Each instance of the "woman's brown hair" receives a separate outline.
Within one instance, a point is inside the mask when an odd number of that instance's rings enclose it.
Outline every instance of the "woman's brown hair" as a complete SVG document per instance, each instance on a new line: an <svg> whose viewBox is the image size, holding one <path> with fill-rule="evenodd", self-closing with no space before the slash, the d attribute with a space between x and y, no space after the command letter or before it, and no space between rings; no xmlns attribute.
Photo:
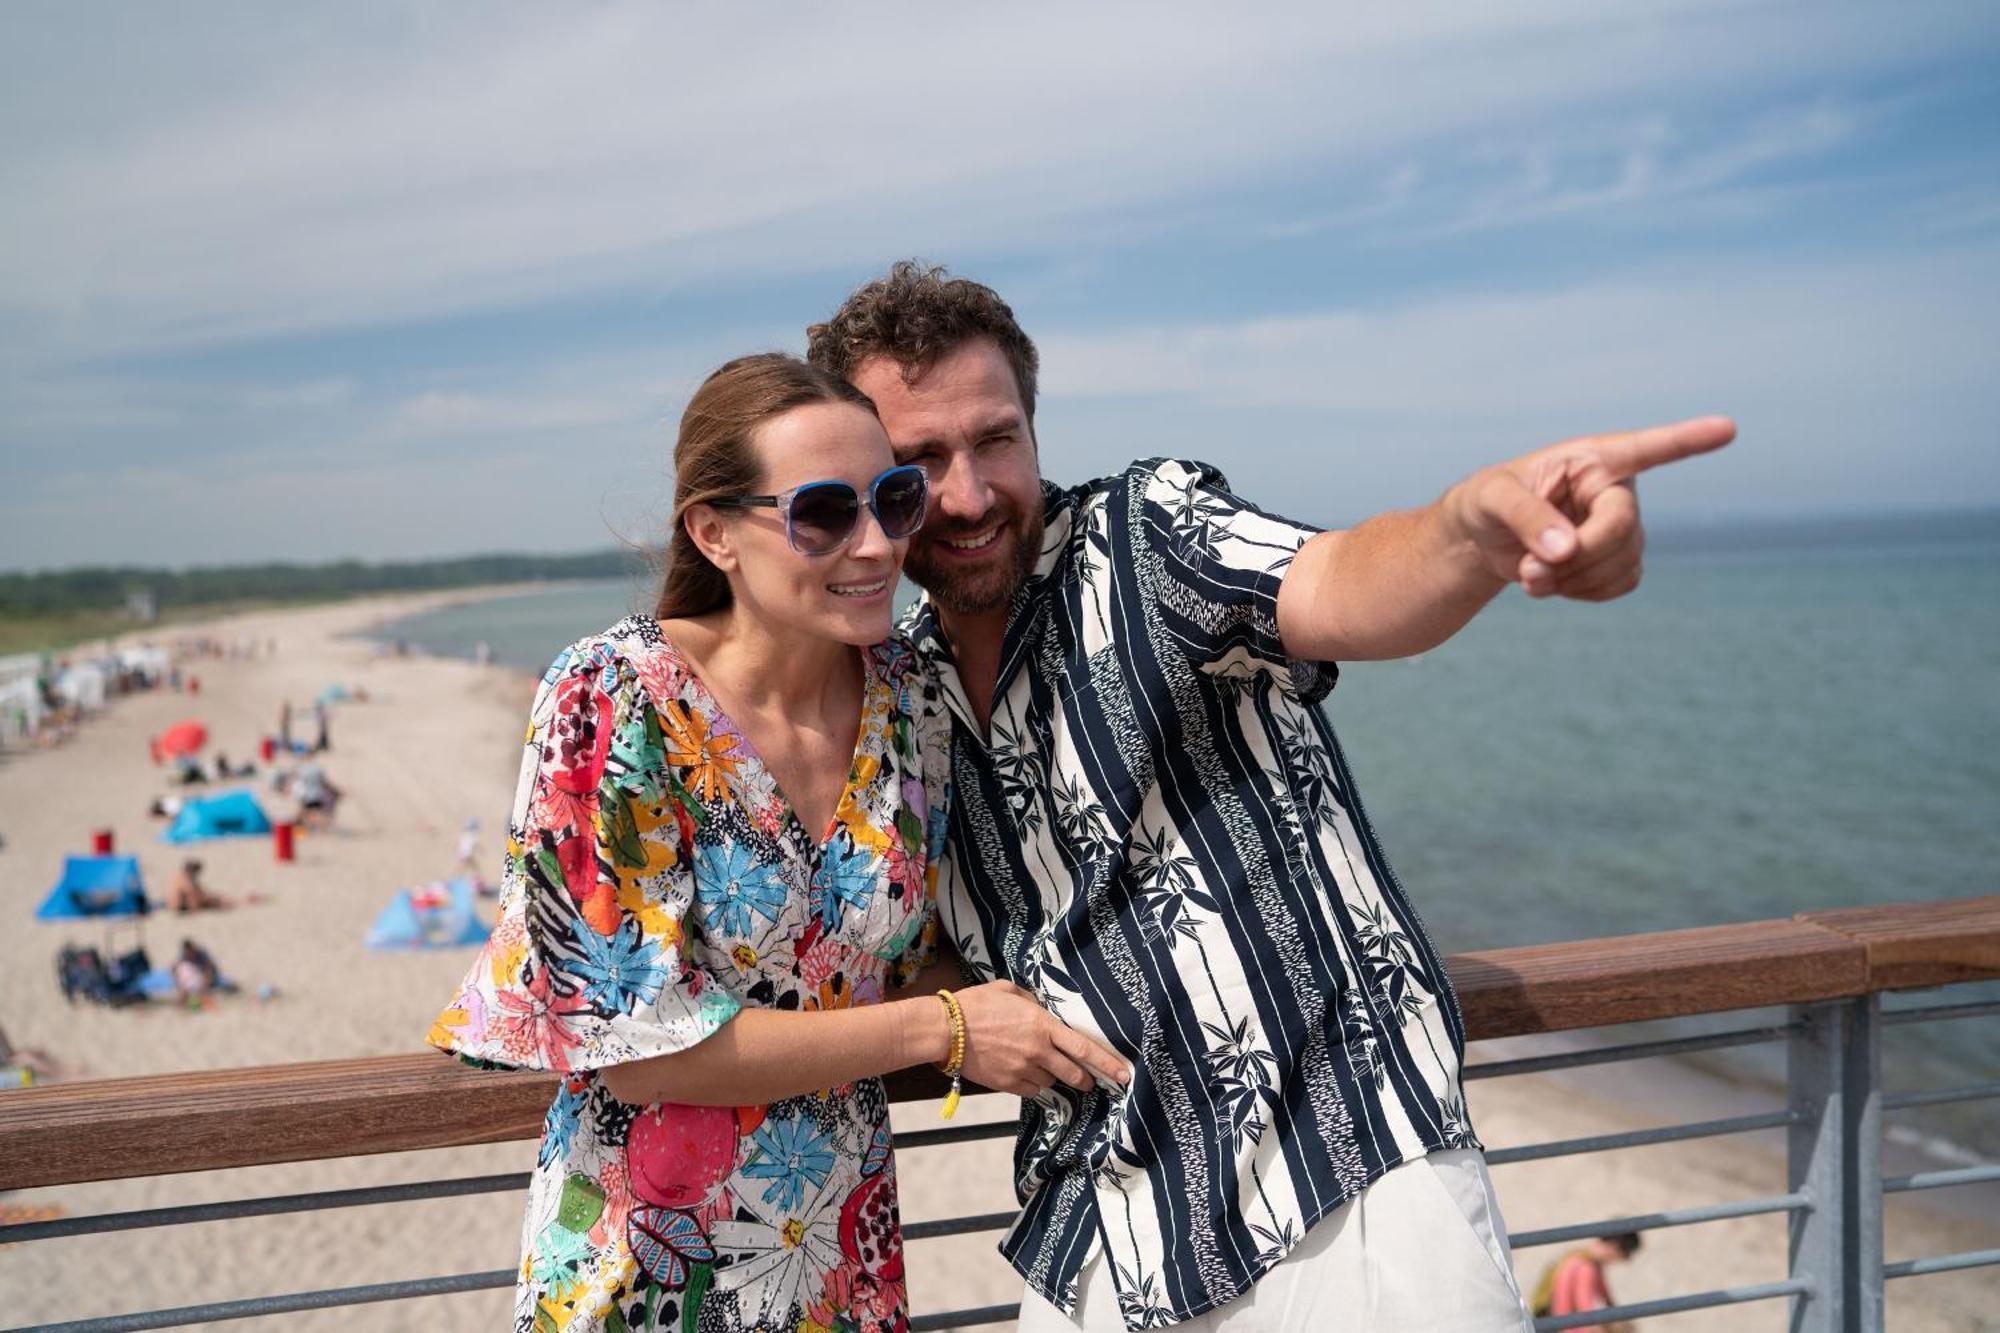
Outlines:
<svg viewBox="0 0 2000 1333"><path fill-rule="evenodd" d="M698 615L730 605L732 595L726 575L706 558L687 533L685 518L692 506L756 491L763 472L751 440L759 426L792 410L818 402L848 402L874 413L873 402L846 381L784 353L765 353L734 359L712 373L691 398L681 419L675 453L675 490L672 533L667 550L663 581L655 612L658 620Z"/></svg>

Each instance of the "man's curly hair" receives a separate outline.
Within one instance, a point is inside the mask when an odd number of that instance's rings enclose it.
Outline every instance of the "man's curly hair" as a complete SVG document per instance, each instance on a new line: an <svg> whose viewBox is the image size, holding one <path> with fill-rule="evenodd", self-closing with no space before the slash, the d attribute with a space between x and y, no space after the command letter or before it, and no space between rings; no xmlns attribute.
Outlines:
<svg viewBox="0 0 2000 1333"><path fill-rule="evenodd" d="M884 277L858 288L827 321L809 326L807 359L815 366L849 381L861 363L874 355L888 356L901 366L906 383L913 382L940 359L980 336L993 338L1011 367L1027 419L1032 426L1036 404L1038 357L1034 344L1017 324L1009 307L992 289L974 281L951 276L944 267L906 259L895 264Z"/></svg>

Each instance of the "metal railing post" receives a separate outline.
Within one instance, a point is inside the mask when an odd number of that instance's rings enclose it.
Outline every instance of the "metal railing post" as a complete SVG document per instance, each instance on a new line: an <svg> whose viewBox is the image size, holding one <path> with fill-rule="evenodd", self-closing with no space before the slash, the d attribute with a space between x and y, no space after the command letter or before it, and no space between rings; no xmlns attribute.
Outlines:
<svg viewBox="0 0 2000 1333"><path fill-rule="evenodd" d="M1883 1094L1881 1084L1881 995L1873 993L1848 1001L1845 1100L1849 1124L1850 1166L1847 1173L1850 1195L1843 1207L1854 1219L1846 1281L1853 1327L1864 1333L1882 1333L1885 1326L1884 1306L1883 1178L1881 1164Z"/></svg>
<svg viewBox="0 0 2000 1333"><path fill-rule="evenodd" d="M1882 1309L1879 1042L1879 1006L1874 996L1803 1006L1797 1010L1798 1026L1788 1042L1790 1106L1796 1118L1788 1133L1788 1186L1807 1197L1811 1206L1792 1215L1789 1242L1791 1276L1810 1283L1809 1291L1793 1299L1790 1333L1881 1333Z"/></svg>

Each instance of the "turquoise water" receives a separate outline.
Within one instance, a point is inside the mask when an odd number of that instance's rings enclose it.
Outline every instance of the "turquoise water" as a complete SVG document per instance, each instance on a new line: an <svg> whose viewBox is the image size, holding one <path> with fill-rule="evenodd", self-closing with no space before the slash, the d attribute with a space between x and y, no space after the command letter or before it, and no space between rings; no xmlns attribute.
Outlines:
<svg viewBox="0 0 2000 1333"><path fill-rule="evenodd" d="M1448 645L1415 661L1348 665L1328 705L1390 858L1445 950L1454 951L1776 917L1814 908L2000 893L2000 541L1976 538L1929 544L1913 541L1653 556L1641 592L1610 606L1534 603L1511 591ZM560 647L647 603L649 589L617 582L531 594L444 610L388 630L438 651L466 655L484 638L503 662L539 671ZM1993 1077L2000 1069L2000 1020L1903 1030L1888 1066L1892 1088ZM2000 1111L1976 1105L1932 1120L1954 1137L2000 1148Z"/></svg>

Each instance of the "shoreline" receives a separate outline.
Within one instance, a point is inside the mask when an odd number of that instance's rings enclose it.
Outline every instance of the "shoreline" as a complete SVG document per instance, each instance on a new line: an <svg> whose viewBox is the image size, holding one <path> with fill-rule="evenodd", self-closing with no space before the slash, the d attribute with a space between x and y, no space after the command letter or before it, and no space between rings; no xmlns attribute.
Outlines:
<svg viewBox="0 0 2000 1333"><path fill-rule="evenodd" d="M180 625L174 634L276 638L276 656L200 662L201 694L148 693L117 700L65 745L0 760L0 908L25 925L0 936L0 1022L20 1047L38 1046L98 1077L411 1052L473 957L470 949L385 953L364 948L366 928L398 887L446 874L464 820L482 819L485 873L495 880L534 673L431 655L385 656L366 632L424 610L523 590L510 586L357 599ZM159 843L143 808L165 785L145 755L145 739L179 716L200 716L231 755L250 755L284 699L306 701L327 681L365 686L368 700L334 707L327 773L349 793L335 831L303 837L296 863L276 865L268 838L198 844L216 891L266 897L225 912L154 918L141 928L156 959L185 933L201 941L246 990L200 1013L165 1003L128 1011L63 1004L48 962L63 938L97 942L100 924L26 922L66 853L86 850L91 829L108 826L158 897L182 851ZM153 1231L128 1250L105 1236L42 1241L0 1249L0 1282L11 1314L28 1323L266 1293L511 1267L518 1255L519 1200L503 1194ZM1783 1160L1768 1134L1494 1168L1506 1221L1514 1232L1783 1191ZM1668 1059L1590 1071L1474 1081L1467 1088L1475 1125L1490 1146L1509 1146L1722 1114L1756 1093ZM7 1205L59 1204L71 1214L527 1169L535 1146L526 1141L446 1152L338 1160L20 1192ZM1612 1276L1619 1297L1631 1301L1783 1275L1785 1219L1769 1216L1651 1233L1638 1259ZM905 1221L1011 1209L1009 1142L904 1151L899 1168ZM1017 1300L1021 1285L994 1252L995 1233L912 1242L911 1293L918 1311ZM289 1316L269 1327L488 1329L505 1326L511 1293L490 1290L396 1305ZM1960 1333L1998 1305L1992 1276L1974 1272L1890 1284L1891 1328ZM1891 1256L2000 1246L2000 1228L1909 1195L1889 1200ZM1702 1329L1762 1329L1777 1319L1767 1305L1707 1315ZM1012 1118L1009 1098L972 1100L959 1121ZM1519 1251L1516 1268L1525 1287L1563 1247ZM934 1106L899 1105L893 1120L903 1131L936 1123ZM1485 1060L1525 1050L1495 1041L1474 1049ZM226 1272L211 1278L217 1241L232 1255ZM1515 1039L1519 1043L1581 1043L1583 1036ZM277 987L271 1001L253 998L260 983ZM101 1281L115 1256L122 1282Z"/></svg>
<svg viewBox="0 0 2000 1333"><path fill-rule="evenodd" d="M356 636L380 644L403 643L409 652L478 666L474 643L462 641L448 626L439 626L436 616L478 603L509 602L535 603L571 592L595 603L610 589L633 589L638 585L631 579L553 581L495 586L480 590L480 595L411 609L356 632ZM491 635L493 655L487 667L515 671L538 679L555 653L585 634L601 629L619 617L615 614L601 624L594 622L576 632L551 634L529 654L522 654L504 625ZM627 610L634 599L623 598Z"/></svg>

